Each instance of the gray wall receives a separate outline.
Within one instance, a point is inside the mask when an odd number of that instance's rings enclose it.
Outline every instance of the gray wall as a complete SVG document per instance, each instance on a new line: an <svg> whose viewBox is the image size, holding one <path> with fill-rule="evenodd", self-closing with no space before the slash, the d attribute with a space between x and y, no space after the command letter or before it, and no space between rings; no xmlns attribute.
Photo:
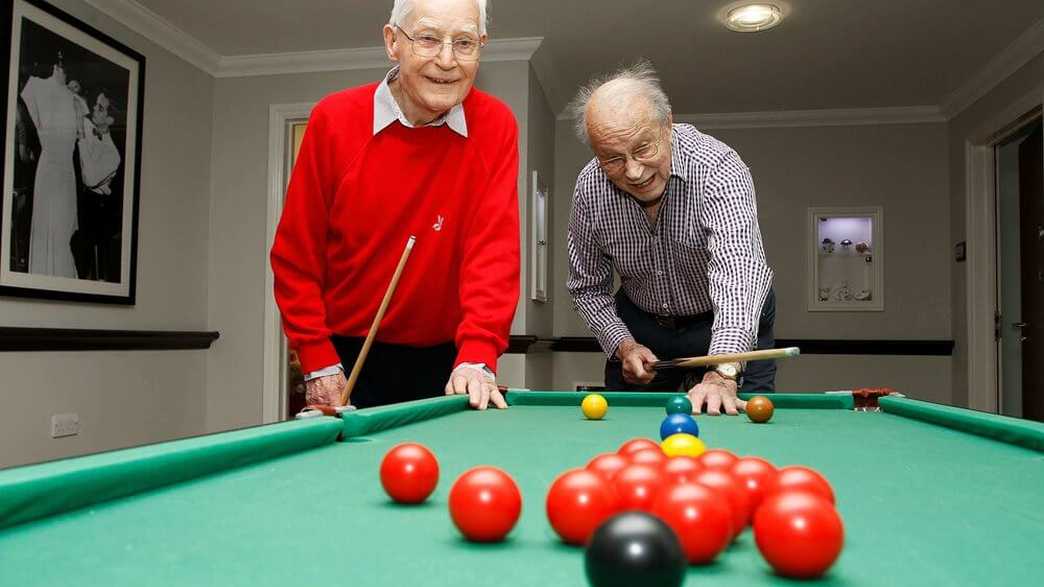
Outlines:
<svg viewBox="0 0 1044 587"><path fill-rule="evenodd" d="M949 122L948 126L949 144L949 188L951 244L967 240L966 195L966 176L965 145L984 131L983 125L991 123L1014 104L1030 94L1035 94L1037 106L1044 91L1044 54L1040 54L1025 65L986 95ZM959 405L968 405L967 360L967 285L966 264L953 264L954 269L951 274L951 320L956 346L953 359L952 372L954 400ZM1002 121L1001 125L1014 122L1014 115L1011 120ZM986 132L1001 130L999 126Z"/></svg>
<svg viewBox="0 0 1044 587"><path fill-rule="evenodd" d="M776 274L777 310L776 333L777 338L872 339L950 339L949 201L947 188L946 127L943 123L918 125L737 129L705 131L733 146L751 168L758 192L759 218L769 262ZM807 271L807 207L880 205L884 208L885 312L810 312L806 311ZM782 390L806 391L874 385L894 385L906 394L950 402L949 358L925 360L896 357L805 357L792 360L780 370L779 385ZM592 155L571 133L571 121L559 121L556 136L556 193L572 195L576 174ZM562 245L555 259L556 273L564 279L556 284L555 331L556 336L589 336L589 332L575 314L563 284L569 268ZM574 366L586 365L583 372L555 363L555 386L601 379L600 361L571 361ZM555 235L561 244L566 234L570 204L568 197L555 199Z"/></svg>
<svg viewBox="0 0 1044 587"><path fill-rule="evenodd" d="M523 271L524 277L521 298L527 307L526 326L525 333L549 338L553 331L553 305L530 300L531 260L533 256L531 232L533 225L532 194L535 187L531 185L533 170L537 171L541 181L549 187L553 186L555 163L555 117L546 99L544 90L531 68L529 74L527 109L527 166L525 174L526 191L520 193L520 199L524 200L527 213L522 224L522 236L526 251ZM552 201L569 195L552 191ZM554 259L554 249L549 250L549 259ZM553 281L556 276L552 274L550 289L553 293Z"/></svg>
<svg viewBox="0 0 1044 587"><path fill-rule="evenodd" d="M555 283L558 277L552 269L548 286L552 301L548 303L531 300L532 259L535 254L532 243L532 236L534 212L532 208L532 172L537 171L541 182L549 187L551 194L550 212L553 220L554 203L557 199L568 198L568 193L563 194L554 189L555 149L555 118L547 99L544 89L530 66L528 89L526 132L527 156L523 184L527 187L519 194L525 212L522 225L523 254L522 283L520 307L525 308L525 334L551 338L553 334ZM550 389L552 382L551 356L547 353L526 354L524 387L535 389ZM549 261L553 260L555 255L554 240L549 241Z"/></svg>
<svg viewBox="0 0 1044 587"><path fill-rule="evenodd" d="M223 343L207 353L207 429L213 431L260 423L262 406L262 378L265 301L272 293L265 288L265 269L269 259L265 243L268 220L266 216L269 105L315 102L330 92L381 79L388 69L217 79L214 96L212 207L211 211L212 251L209 268L210 293L209 328L221 331ZM530 94L528 62L520 61L482 64L476 85L505 101L519 119L521 168L527 170L526 105ZM513 332L525 333L525 312L519 312ZM520 176L520 194L525 194L525 179Z"/></svg>
<svg viewBox="0 0 1044 587"><path fill-rule="evenodd" d="M208 259L213 78L78 0L53 0L53 4L146 56L144 127L142 147L137 303L133 308L81 303L62 303L0 298L0 324L7 326L118 329L207 330L207 263ZM145 443L204 432L205 351L143 352L100 352L60 352L0 353L0 431L0 467ZM50 415L61 412L77 412L82 428L79 437L50 439ZM214 346L220 349L226 342L219 339Z"/></svg>

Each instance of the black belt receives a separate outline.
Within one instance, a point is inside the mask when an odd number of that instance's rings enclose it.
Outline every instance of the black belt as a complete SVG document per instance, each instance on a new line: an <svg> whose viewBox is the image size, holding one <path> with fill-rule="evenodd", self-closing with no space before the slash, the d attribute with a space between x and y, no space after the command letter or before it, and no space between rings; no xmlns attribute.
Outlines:
<svg viewBox="0 0 1044 587"><path fill-rule="evenodd" d="M692 316L676 316L652 315L658 325L664 328L675 330L679 330L687 327L694 323L708 321L713 317L711 312L704 313Z"/></svg>

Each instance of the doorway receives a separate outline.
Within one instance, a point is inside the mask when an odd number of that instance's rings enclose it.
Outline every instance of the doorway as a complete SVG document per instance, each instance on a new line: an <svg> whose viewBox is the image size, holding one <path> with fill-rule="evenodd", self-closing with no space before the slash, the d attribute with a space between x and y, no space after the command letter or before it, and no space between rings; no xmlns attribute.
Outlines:
<svg viewBox="0 0 1044 587"><path fill-rule="evenodd" d="M262 422L267 423L290 419L304 406L303 376L295 354L289 350L282 328L280 314L273 295L274 276L265 254L266 294L262 412ZM309 115L314 104L310 103L274 105L270 106L267 219L267 230L266 251L270 251L281 214L287 186L301 143Z"/></svg>
<svg viewBox="0 0 1044 587"><path fill-rule="evenodd" d="M1044 139L1039 108L1011 134L995 146L997 209L997 329L1000 400L1000 413L1044 422L1044 193L1041 188L1044 176Z"/></svg>

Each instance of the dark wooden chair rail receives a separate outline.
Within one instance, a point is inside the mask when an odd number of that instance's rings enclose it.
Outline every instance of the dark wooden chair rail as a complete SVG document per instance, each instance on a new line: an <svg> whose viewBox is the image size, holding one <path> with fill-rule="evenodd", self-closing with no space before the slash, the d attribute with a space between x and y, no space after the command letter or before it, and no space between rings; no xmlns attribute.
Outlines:
<svg viewBox="0 0 1044 587"><path fill-rule="evenodd" d="M139 330L64 329L17 327L0 327L0 351L66 351L123 350L187 350L208 349L220 336L219 332L167 331Z"/></svg>

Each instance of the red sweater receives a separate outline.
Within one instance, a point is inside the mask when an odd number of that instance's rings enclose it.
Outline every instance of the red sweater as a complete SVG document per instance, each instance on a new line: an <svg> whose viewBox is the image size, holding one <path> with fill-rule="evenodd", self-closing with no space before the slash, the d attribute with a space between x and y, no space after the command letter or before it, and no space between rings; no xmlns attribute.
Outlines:
<svg viewBox="0 0 1044 587"><path fill-rule="evenodd" d="M373 136L373 104L377 83L330 94L313 109L294 169L271 255L276 295L290 347L297 350L305 373L340 361L329 339L331 334L365 337L410 234L418 238L378 330L377 341L425 347L454 341L458 350L457 362L482 362L495 371L497 358L505 349L519 294L518 129L512 113L502 102L474 88L463 103L469 137L460 136L447 126L408 128L396 121Z"/></svg>

